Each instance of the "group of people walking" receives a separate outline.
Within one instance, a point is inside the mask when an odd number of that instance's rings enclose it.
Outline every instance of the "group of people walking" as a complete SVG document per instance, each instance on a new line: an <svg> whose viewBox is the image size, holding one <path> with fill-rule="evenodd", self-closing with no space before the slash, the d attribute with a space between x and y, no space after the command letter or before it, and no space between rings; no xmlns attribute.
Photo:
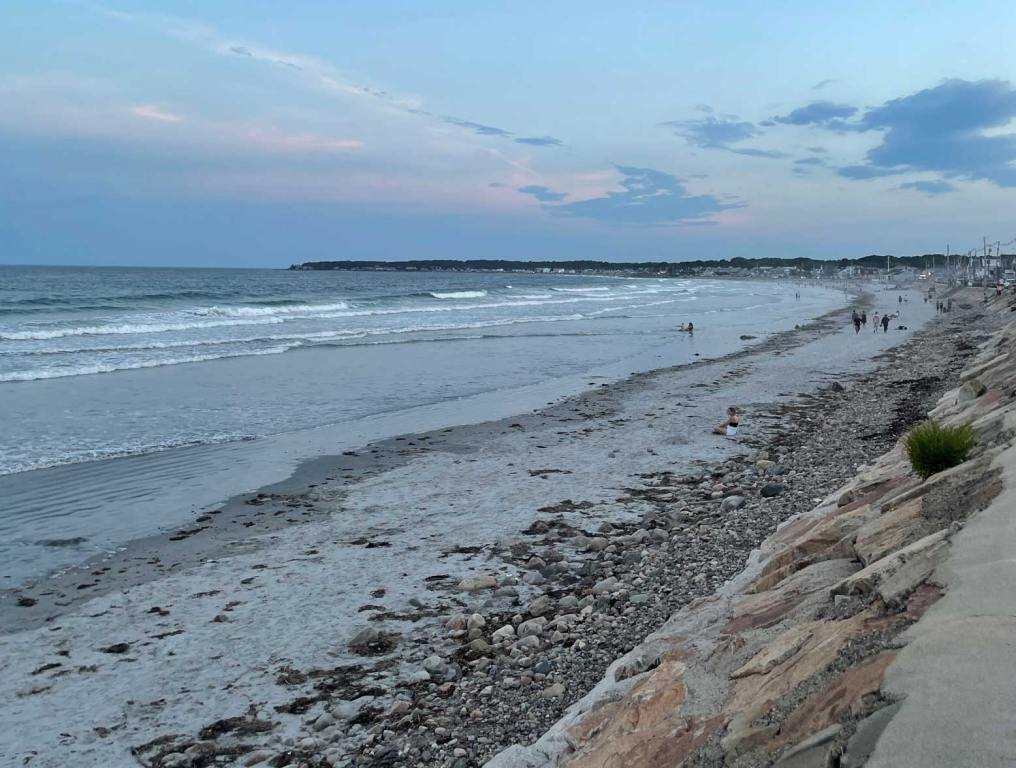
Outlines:
<svg viewBox="0 0 1016 768"><path fill-rule="evenodd" d="M884 333L887 333L891 320L900 317L900 312L892 313L885 313L880 316L880 313L876 311L872 316L873 333L877 333L880 324ZM859 333L862 327L867 327L868 321L867 311L862 310L859 314L855 309L852 313L852 321L855 328L855 334Z"/></svg>

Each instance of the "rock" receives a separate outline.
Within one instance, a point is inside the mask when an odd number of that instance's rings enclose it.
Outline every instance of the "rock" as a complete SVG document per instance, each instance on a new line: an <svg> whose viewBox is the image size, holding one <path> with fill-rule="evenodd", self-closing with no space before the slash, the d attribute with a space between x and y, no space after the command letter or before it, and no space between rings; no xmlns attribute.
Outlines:
<svg viewBox="0 0 1016 768"><path fill-rule="evenodd" d="M130 644L125 642L120 642L99 649L100 652L111 654L119 654L126 653L130 648Z"/></svg>
<svg viewBox="0 0 1016 768"><path fill-rule="evenodd" d="M985 385L979 379L973 378L965 382L960 388L958 392L957 399L959 403L963 403L971 401L983 395L987 390Z"/></svg>
<svg viewBox="0 0 1016 768"><path fill-rule="evenodd" d="M557 606L558 609L563 612L573 612L579 607L579 599L574 595L567 595L559 599Z"/></svg>
<svg viewBox="0 0 1016 768"><path fill-rule="evenodd" d="M537 650L542 647L542 643L539 637L533 634L529 634L520 638L515 647L521 651L527 652Z"/></svg>
<svg viewBox="0 0 1016 768"><path fill-rule="evenodd" d="M609 541L606 537L595 537L588 540L586 547L587 551L601 551L607 548Z"/></svg>
<svg viewBox="0 0 1016 768"><path fill-rule="evenodd" d="M748 334L743 334L739 336L740 340L752 340L757 338L757 336Z"/></svg>
<svg viewBox="0 0 1016 768"><path fill-rule="evenodd" d="M16 605L19 607L31 607L37 604L37 600L30 597L21 596L17 598Z"/></svg>
<svg viewBox="0 0 1016 768"><path fill-rule="evenodd" d="M317 731L321 731L335 724L336 720L330 713L327 712L320 715L313 723L313 730Z"/></svg>
<svg viewBox="0 0 1016 768"><path fill-rule="evenodd" d="M445 622L445 627L450 630L461 630L467 628L467 618L465 614L459 613L460 614L455 614Z"/></svg>
<svg viewBox="0 0 1016 768"><path fill-rule="evenodd" d="M562 683L555 683L542 691L540 695L545 699L554 699L563 697L566 689Z"/></svg>
<svg viewBox="0 0 1016 768"><path fill-rule="evenodd" d="M492 635L492 639L496 642L502 642L515 638L515 629L511 624L507 624L495 631Z"/></svg>
<svg viewBox="0 0 1016 768"><path fill-rule="evenodd" d="M792 628L778 636L742 666L731 673L729 677L736 679L758 674L765 674L797 653L811 637L813 633L811 628L806 626Z"/></svg>
<svg viewBox="0 0 1016 768"><path fill-rule="evenodd" d="M855 500L855 494L852 490L848 490L841 494L837 502L837 507L842 507L847 505L851 503Z"/></svg>
<svg viewBox="0 0 1016 768"><path fill-rule="evenodd" d="M539 585L544 583L546 579L539 571L528 571L523 577L523 582L528 585L534 586Z"/></svg>
<svg viewBox="0 0 1016 768"><path fill-rule="evenodd" d="M607 594L617 589L619 582L615 577L609 577L599 581L592 587L592 595L600 595Z"/></svg>
<svg viewBox="0 0 1016 768"><path fill-rule="evenodd" d="M491 647L483 638L478 638L471 641L468 647L475 654L484 655L490 652Z"/></svg>
<svg viewBox="0 0 1016 768"><path fill-rule="evenodd" d="M874 751L876 743L889 722L901 708L903 702L896 702L880 709L857 724L856 730L847 743L840 761L840 768L862 768L867 762L870 756Z"/></svg>
<svg viewBox="0 0 1016 768"><path fill-rule="evenodd" d="M486 626L486 619L480 614L474 613L468 617L466 624L466 628L470 630L476 629L480 629Z"/></svg>
<svg viewBox="0 0 1016 768"><path fill-rule="evenodd" d="M637 594L630 595L629 602L634 605L643 605L649 603L652 599L652 595L645 593L641 593Z"/></svg>
<svg viewBox="0 0 1016 768"><path fill-rule="evenodd" d="M781 495L786 489L785 485L778 483L767 483L760 489L760 495L765 498L772 498Z"/></svg>
<svg viewBox="0 0 1016 768"><path fill-rule="evenodd" d="M435 655L431 655L424 660L423 667L431 676L438 678L443 678L447 668L445 661L439 656Z"/></svg>
<svg viewBox="0 0 1016 768"><path fill-rule="evenodd" d="M424 668L419 670L416 670L410 673L406 679L407 684L414 685L428 682L431 680L431 676Z"/></svg>
<svg viewBox="0 0 1016 768"><path fill-rule="evenodd" d="M720 745L724 752L728 764L732 763L741 755L763 746L769 741L777 730L776 726L753 727L749 725L737 726L738 717L728 727L728 734L720 740Z"/></svg>
<svg viewBox="0 0 1016 768"><path fill-rule="evenodd" d="M833 587L832 594L868 594L877 590L887 605L897 605L932 573L947 552L949 529L942 529L880 559L848 577Z"/></svg>
<svg viewBox="0 0 1016 768"><path fill-rule="evenodd" d="M542 595L530 603L527 609L529 614L534 617L540 617L552 611L554 607L554 602L552 598L547 595Z"/></svg>
<svg viewBox="0 0 1016 768"><path fill-rule="evenodd" d="M742 496L735 495L724 498L720 506L721 512L728 513L739 509L744 506L746 499Z"/></svg>
<svg viewBox="0 0 1016 768"><path fill-rule="evenodd" d="M834 740L842 729L842 725L834 724L810 736L786 751L775 764L775 768L824 768L827 764L828 754Z"/></svg>
<svg viewBox="0 0 1016 768"><path fill-rule="evenodd" d="M765 474L776 462L766 459L760 459L755 464L756 468L760 474Z"/></svg>
<svg viewBox="0 0 1016 768"><path fill-rule="evenodd" d="M349 649L355 653L363 655L375 655L385 653L391 650L395 644L394 639L374 627L365 627L356 632L348 643Z"/></svg>
<svg viewBox="0 0 1016 768"><path fill-rule="evenodd" d="M879 692L885 671L895 657L895 652L884 652L842 672L824 688L812 694L799 704L787 717L781 725L779 739L783 743L799 741L803 737L836 725L846 716L862 707L865 700Z"/></svg>
<svg viewBox="0 0 1016 768"><path fill-rule="evenodd" d="M469 592L474 592L489 589L493 589L497 587L497 581L495 577L488 574L466 577L459 582L458 589Z"/></svg>
<svg viewBox="0 0 1016 768"><path fill-rule="evenodd" d="M544 659L533 666L533 672L539 674L547 675L554 671L558 667L555 661Z"/></svg>
<svg viewBox="0 0 1016 768"><path fill-rule="evenodd" d="M520 623L517 629L517 634L520 638L532 635L538 636L542 634L544 627L548 621L543 617L539 617Z"/></svg>

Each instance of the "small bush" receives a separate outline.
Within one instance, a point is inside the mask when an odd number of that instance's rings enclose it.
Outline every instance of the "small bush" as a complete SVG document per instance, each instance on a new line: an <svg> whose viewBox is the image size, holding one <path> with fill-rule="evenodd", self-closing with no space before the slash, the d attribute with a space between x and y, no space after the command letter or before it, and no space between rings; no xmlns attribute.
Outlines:
<svg viewBox="0 0 1016 768"><path fill-rule="evenodd" d="M956 426L943 426L934 421L926 421L913 428L907 435L904 442L906 453L915 472L924 478L964 462L975 443L975 434L969 425Z"/></svg>

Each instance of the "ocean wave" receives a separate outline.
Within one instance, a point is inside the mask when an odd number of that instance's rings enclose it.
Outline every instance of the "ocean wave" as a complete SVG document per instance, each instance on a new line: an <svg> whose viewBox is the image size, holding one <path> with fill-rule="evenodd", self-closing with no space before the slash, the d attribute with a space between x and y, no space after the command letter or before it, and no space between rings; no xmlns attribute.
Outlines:
<svg viewBox="0 0 1016 768"><path fill-rule="evenodd" d="M429 292L429 296L439 299L454 299L481 298L487 296L487 292L482 290L469 290L465 291L433 292Z"/></svg>
<svg viewBox="0 0 1016 768"><path fill-rule="evenodd" d="M310 313L324 313L347 309L349 305L341 301L327 304L288 304L275 302L271 303L266 302L259 306L215 306L190 310L191 314L202 316L247 317L267 317L279 315L292 315Z"/></svg>
<svg viewBox="0 0 1016 768"><path fill-rule="evenodd" d="M612 289L609 287L584 287L568 288L554 287L549 290L557 292L573 293L574 292L604 292Z"/></svg>
<svg viewBox="0 0 1016 768"><path fill-rule="evenodd" d="M238 351L233 353L197 355L179 358L147 360L143 361L87 365L74 368L58 368L29 371L20 371L0 374L0 382L19 382L108 373L124 370L131 370L209 361L244 356L257 356L283 353L291 349L293 345L282 345L268 349Z"/></svg>
<svg viewBox="0 0 1016 768"><path fill-rule="evenodd" d="M162 323L138 324L126 323L115 325L87 326L19 331L0 331L0 340L19 341L43 340L79 336L128 335L133 334L138 335L152 333L160 333L237 325L255 325L285 322L282 317L263 317L256 319L240 319L216 321L181 323Z"/></svg>

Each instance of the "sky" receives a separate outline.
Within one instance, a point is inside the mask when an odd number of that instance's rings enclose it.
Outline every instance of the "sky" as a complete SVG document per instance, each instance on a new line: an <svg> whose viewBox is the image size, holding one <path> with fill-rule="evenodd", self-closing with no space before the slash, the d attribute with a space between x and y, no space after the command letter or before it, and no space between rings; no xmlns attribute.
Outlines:
<svg viewBox="0 0 1016 768"><path fill-rule="evenodd" d="M377 0L373 2L242 0L3 0L0 14L0 263L219 266L274 266L319 259L575 259L672 261L757 256L830 258L968 250L987 238L1007 241L1016 236L1016 54L999 32L1016 28L1016 2L816 2L812 0L693 2Z"/></svg>

